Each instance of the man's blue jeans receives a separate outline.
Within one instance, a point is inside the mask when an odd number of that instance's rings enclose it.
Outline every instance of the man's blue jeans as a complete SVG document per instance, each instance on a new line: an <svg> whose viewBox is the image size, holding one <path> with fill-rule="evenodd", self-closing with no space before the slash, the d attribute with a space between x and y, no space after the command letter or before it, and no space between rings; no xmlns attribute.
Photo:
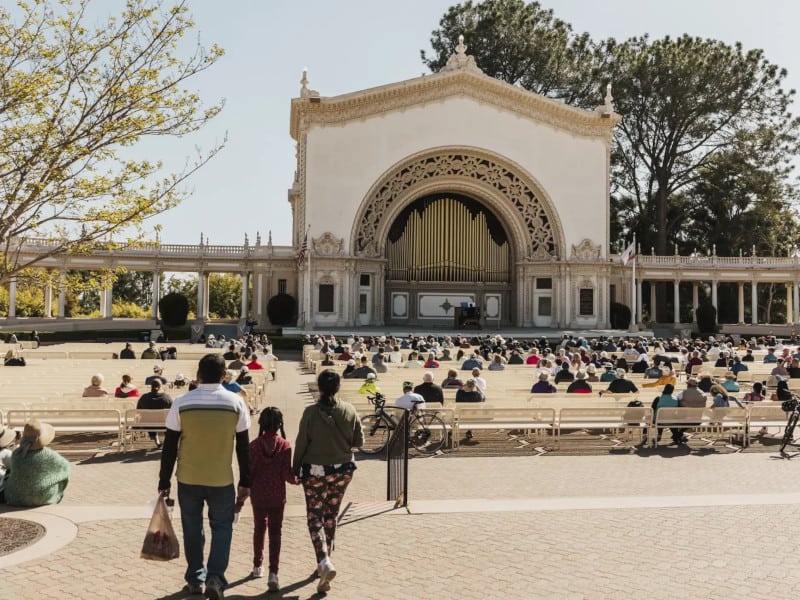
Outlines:
<svg viewBox="0 0 800 600"><path fill-rule="evenodd" d="M184 484L178 481L178 498L180 506L184 543L184 551L187 563L185 579L188 583L201 583L216 577L225 587L227 583L224 575L228 565L232 536L232 527L234 515L235 490L233 485L218 487ZM208 511L211 534L211 543L207 566L204 562L204 547L205 537L203 527L204 502L208 504Z"/></svg>

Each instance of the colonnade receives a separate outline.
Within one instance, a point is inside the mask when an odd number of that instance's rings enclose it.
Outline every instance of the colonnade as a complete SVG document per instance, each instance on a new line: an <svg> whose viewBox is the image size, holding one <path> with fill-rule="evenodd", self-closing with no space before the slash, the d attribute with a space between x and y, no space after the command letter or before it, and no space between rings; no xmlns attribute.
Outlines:
<svg viewBox="0 0 800 600"><path fill-rule="evenodd" d="M723 283L738 283L738 324L745 324L745 285L749 283L751 287L751 294L750 301L751 315L750 324L758 324L758 284L781 283L766 281L733 281L712 279L709 283L711 294L711 303L718 311L718 284ZM664 279L647 279L637 278L635 323L641 323L643 319L643 304L642 283L647 280L650 284L649 311L652 319L656 312L658 301L656 284ZM797 282L786 282L786 324L800 324L800 288ZM673 324L681 324L680 313L680 279L673 279ZM695 310L699 305L699 287L704 281L692 280L692 305L693 323L696 322Z"/></svg>
<svg viewBox="0 0 800 600"><path fill-rule="evenodd" d="M197 299L198 317L207 320L209 316L209 281L210 271L198 272L198 295ZM103 285L99 290L100 302L100 318L112 319L113 296L110 278L104 278ZM57 318L65 318L66 294L66 271L60 269L58 279ZM160 279L162 272L158 270L153 270L151 318L158 320L158 307L161 296ZM240 274L242 278L242 289L240 315L240 319L246 319L249 314L249 288L250 274L247 270ZM18 277L12 277L9 281L9 302L7 319L16 319L16 314ZM53 283L49 278L44 287L44 318L53 318L52 310L53 298ZM257 279L256 300L256 305L261 306L263 295L263 277L260 273Z"/></svg>

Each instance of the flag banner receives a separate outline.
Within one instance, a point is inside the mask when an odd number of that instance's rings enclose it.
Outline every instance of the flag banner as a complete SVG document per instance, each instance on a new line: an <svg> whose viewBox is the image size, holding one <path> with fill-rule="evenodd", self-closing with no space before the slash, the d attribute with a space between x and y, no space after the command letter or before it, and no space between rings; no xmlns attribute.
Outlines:
<svg viewBox="0 0 800 600"><path fill-rule="evenodd" d="M303 242L297 255L297 261L298 267L302 267L305 261L308 250L308 242L307 238L308 236L308 232L306 232Z"/></svg>
<svg viewBox="0 0 800 600"><path fill-rule="evenodd" d="M621 256L621 261L624 266L627 266L628 263L636 258L635 242L633 242L624 251Z"/></svg>

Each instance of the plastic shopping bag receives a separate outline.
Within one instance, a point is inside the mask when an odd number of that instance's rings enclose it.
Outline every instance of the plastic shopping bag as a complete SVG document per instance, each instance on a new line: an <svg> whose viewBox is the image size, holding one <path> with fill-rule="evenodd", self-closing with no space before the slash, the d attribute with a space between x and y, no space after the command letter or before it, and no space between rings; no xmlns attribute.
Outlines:
<svg viewBox="0 0 800 600"><path fill-rule="evenodd" d="M144 541L141 552L141 558L147 560L168 561L178 558L180 554L179 541L172 526L163 493L157 499L154 510Z"/></svg>

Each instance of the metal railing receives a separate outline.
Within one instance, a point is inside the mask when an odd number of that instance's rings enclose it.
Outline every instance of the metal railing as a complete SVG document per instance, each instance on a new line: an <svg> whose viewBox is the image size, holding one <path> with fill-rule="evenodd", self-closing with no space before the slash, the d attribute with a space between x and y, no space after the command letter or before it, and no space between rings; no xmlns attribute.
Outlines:
<svg viewBox="0 0 800 600"><path fill-rule="evenodd" d="M397 419L398 423L394 429L387 445L387 501L393 501L397 507L406 507L408 503L408 469L409 447L409 427L410 411L403 409L401 417Z"/></svg>

